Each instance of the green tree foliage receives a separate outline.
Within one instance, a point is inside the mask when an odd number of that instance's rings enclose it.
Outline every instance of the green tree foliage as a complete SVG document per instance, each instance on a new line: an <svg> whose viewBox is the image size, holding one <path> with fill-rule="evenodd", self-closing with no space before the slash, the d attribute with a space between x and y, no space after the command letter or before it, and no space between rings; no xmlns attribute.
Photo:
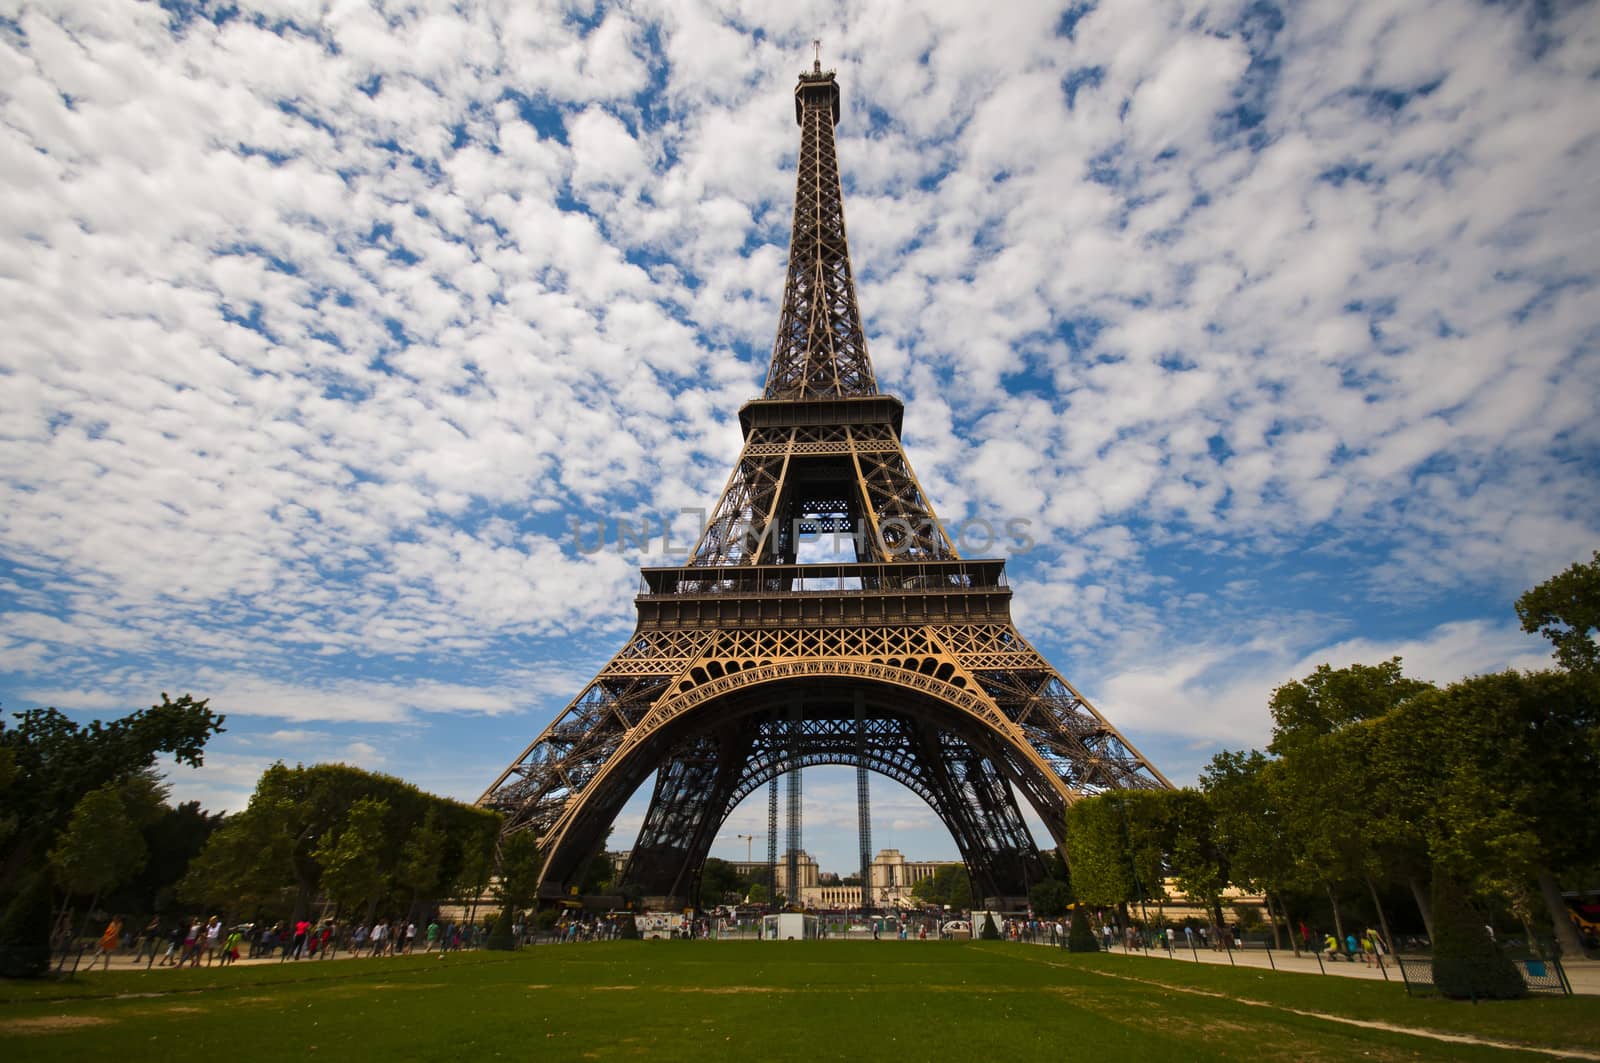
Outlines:
<svg viewBox="0 0 1600 1063"><path fill-rule="evenodd" d="M15 809L14 795L10 792L20 775L15 753L12 749L0 746L0 853L4 853L17 833L21 821Z"/></svg>
<svg viewBox="0 0 1600 1063"><path fill-rule="evenodd" d="M700 896L702 903L715 905L736 900L744 895L750 884L746 878L739 874L733 863L709 856L702 867Z"/></svg>
<svg viewBox="0 0 1600 1063"><path fill-rule="evenodd" d="M163 806L144 830L144 838L150 854L145 868L127 883L110 894L107 903L110 908L126 912L169 912L176 902L174 886L223 820L221 813L206 813L197 802L185 802L173 807Z"/></svg>
<svg viewBox="0 0 1600 1063"><path fill-rule="evenodd" d="M1067 906L1073 899L1069 885L1057 879L1048 878L1033 884L1028 893L1029 903L1035 915L1041 919L1055 918L1065 913Z"/></svg>
<svg viewBox="0 0 1600 1063"><path fill-rule="evenodd" d="M141 830L149 810L138 808L137 802L149 794L116 781L91 791L82 797L72 812L67 826L46 858L57 882L66 892L98 896L127 880L144 867L149 854Z"/></svg>
<svg viewBox="0 0 1600 1063"><path fill-rule="evenodd" d="M964 865L951 864L940 867L931 875L914 884L911 891L913 897L925 904L958 908L967 908L973 904L973 891L970 877Z"/></svg>
<svg viewBox="0 0 1600 1063"><path fill-rule="evenodd" d="M0 832L0 896L12 895L19 880L41 861L85 794L155 766L160 754L169 754L179 763L199 767L206 742L222 729L223 717L210 711L208 702L185 695L174 701L162 693L162 703L109 722L97 721L81 727L53 708L36 709L14 714L15 724L0 723L0 759L10 780L4 787L5 817L12 823L9 832Z"/></svg>
<svg viewBox="0 0 1600 1063"><path fill-rule="evenodd" d="M1600 629L1600 551L1596 551L1588 563L1579 562L1524 593L1514 605L1524 631L1540 633L1556 647L1554 654L1561 666L1569 671L1593 675L1600 674L1600 650L1593 633Z"/></svg>
<svg viewBox="0 0 1600 1063"><path fill-rule="evenodd" d="M1435 984L1444 996L1460 999L1474 998L1511 999L1526 996L1526 986L1515 966L1502 954L1490 936L1483 919L1471 908L1461 890L1447 872L1437 871L1434 876L1432 905L1434 914L1433 971Z"/></svg>
<svg viewBox="0 0 1600 1063"><path fill-rule="evenodd" d="M1220 898L1229 881L1229 865L1218 838L1215 813L1206 795L1200 791L1184 788L1165 795L1166 814L1167 864L1178 888L1190 901L1214 913L1220 913Z"/></svg>
<svg viewBox="0 0 1600 1063"><path fill-rule="evenodd" d="M288 767L279 762L262 773L246 810L227 819L209 840L179 885L179 896L230 907L265 905L302 917L321 889L326 840L344 829L352 809L362 798L386 801L389 813L379 844L377 864L390 879L402 862L402 849L430 809L436 809L446 837L440 880L452 882L473 853L489 847L501 821L496 814L430 795L399 779L338 764ZM409 894L385 895L379 901L400 908L409 904Z"/></svg>
<svg viewBox="0 0 1600 1063"><path fill-rule="evenodd" d="M1578 947L1553 879L1556 872L1585 865L1600 847L1600 797L1592 781L1600 776L1600 711L1595 684L1582 674L1554 672L1506 672L1469 678L1409 704L1381 727L1382 770L1388 787L1417 795L1406 810L1424 839L1432 864L1476 893L1510 898L1515 906L1539 885L1553 926L1569 950Z"/></svg>
<svg viewBox="0 0 1600 1063"><path fill-rule="evenodd" d="M1067 809L1065 849L1075 895L1079 901L1097 907L1116 906L1136 897L1124 810L1118 802L1119 794L1109 794L1077 800Z"/></svg>
<svg viewBox="0 0 1600 1063"><path fill-rule="evenodd" d="M1099 945L1091 928L1082 905L1073 908L1067 945L1070 952L1095 952L1099 950Z"/></svg>
<svg viewBox="0 0 1600 1063"><path fill-rule="evenodd" d="M1435 689L1429 683L1404 676L1400 657L1375 665L1356 664L1335 670L1324 664L1304 679L1287 683L1274 692L1268 704L1275 722L1270 750L1281 756L1282 769L1271 776L1277 803L1297 852L1286 877L1288 884L1309 892L1325 892L1331 905L1336 934L1344 936L1340 895L1352 883L1368 887L1408 854L1383 848L1383 840L1398 841L1403 834L1376 797L1387 792L1375 784L1373 726L1407 703Z"/></svg>
<svg viewBox="0 0 1600 1063"><path fill-rule="evenodd" d="M321 868L320 884L323 892L339 906L341 912L367 919L391 880L384 861L389 803L381 797L358 797L352 802L341 827L324 835L312 856Z"/></svg>
<svg viewBox="0 0 1600 1063"><path fill-rule="evenodd" d="M542 859L534 832L525 830L502 836L500 841L495 888L496 898L504 908L515 910L528 906L533 901L542 864Z"/></svg>
<svg viewBox="0 0 1600 1063"><path fill-rule="evenodd" d="M1292 842L1275 784L1281 772L1279 765L1258 750L1217 753L1201 774L1201 783L1212 813L1215 844L1226 854L1231 880L1245 889L1280 892L1287 884L1295 864L1297 848Z"/></svg>
<svg viewBox="0 0 1600 1063"><path fill-rule="evenodd" d="M512 938L513 913L533 903L543 860L533 831L523 830L500 837L495 885L495 894L501 909L489 937L488 946L493 949L511 949L515 944Z"/></svg>
<svg viewBox="0 0 1600 1063"><path fill-rule="evenodd" d="M41 868L26 878L21 889L0 915L0 978L36 978L45 976L49 971L51 952L49 929L53 922L52 891L49 874Z"/></svg>
<svg viewBox="0 0 1600 1063"><path fill-rule="evenodd" d="M746 896L749 903L753 905L765 905L768 901L768 891L765 884L757 882L751 884Z"/></svg>
<svg viewBox="0 0 1600 1063"><path fill-rule="evenodd" d="M420 898L430 898L436 896L443 884L445 850L448 840L443 817L437 807L429 807L422 821L413 828L402 847L399 864L395 872L395 881L410 893L409 907L414 908Z"/></svg>
<svg viewBox="0 0 1600 1063"><path fill-rule="evenodd" d="M1274 725L1269 752L1284 755L1299 745L1319 737L1333 734L1355 723L1380 717L1415 695L1431 688L1431 684L1403 676L1400 657L1375 665L1354 665L1336 670L1325 664L1303 679L1285 684L1274 691L1268 702Z"/></svg>

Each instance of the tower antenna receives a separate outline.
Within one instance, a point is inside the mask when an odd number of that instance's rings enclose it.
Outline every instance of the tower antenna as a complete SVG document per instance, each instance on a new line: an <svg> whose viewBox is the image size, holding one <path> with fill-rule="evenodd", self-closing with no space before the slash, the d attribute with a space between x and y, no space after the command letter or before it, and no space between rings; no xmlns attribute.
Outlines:
<svg viewBox="0 0 1600 1063"><path fill-rule="evenodd" d="M814 73L821 74L820 55L820 39L814 39L812 43L814 47Z"/></svg>

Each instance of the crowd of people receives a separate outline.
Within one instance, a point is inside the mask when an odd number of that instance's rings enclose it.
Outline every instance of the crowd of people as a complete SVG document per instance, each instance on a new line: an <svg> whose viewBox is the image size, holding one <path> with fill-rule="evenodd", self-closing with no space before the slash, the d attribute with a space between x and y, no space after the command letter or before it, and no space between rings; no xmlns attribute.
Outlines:
<svg viewBox="0 0 1600 1063"><path fill-rule="evenodd" d="M113 916L100 935L89 958L88 969L102 963L109 970L113 956L131 953L130 963L173 968L224 965L243 959L277 959L281 962L331 958L338 955L374 957L422 952L447 952L481 947L486 933L482 927L434 918L421 926L414 920L378 921L370 924L310 919L225 925L219 916L184 918L167 923L155 916L141 930L128 929L122 916ZM58 934L58 948L65 953L70 935L65 930Z"/></svg>

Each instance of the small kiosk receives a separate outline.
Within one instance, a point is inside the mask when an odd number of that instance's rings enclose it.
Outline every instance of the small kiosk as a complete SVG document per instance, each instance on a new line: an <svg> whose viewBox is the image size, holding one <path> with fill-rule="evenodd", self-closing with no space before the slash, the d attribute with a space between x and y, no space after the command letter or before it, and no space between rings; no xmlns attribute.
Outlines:
<svg viewBox="0 0 1600 1063"><path fill-rule="evenodd" d="M819 922L817 917L809 914L784 912L764 916L762 922L762 940L813 940L819 937Z"/></svg>

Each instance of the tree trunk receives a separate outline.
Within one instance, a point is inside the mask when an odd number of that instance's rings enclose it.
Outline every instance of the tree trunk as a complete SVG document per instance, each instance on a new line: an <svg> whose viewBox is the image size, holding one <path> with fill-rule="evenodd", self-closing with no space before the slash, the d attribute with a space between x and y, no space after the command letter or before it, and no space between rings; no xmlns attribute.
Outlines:
<svg viewBox="0 0 1600 1063"><path fill-rule="evenodd" d="M1340 949L1344 949L1344 941L1345 935L1342 923L1342 918L1336 893L1331 883L1325 887L1332 907L1332 915L1335 931L1335 936L1338 940Z"/></svg>
<svg viewBox="0 0 1600 1063"><path fill-rule="evenodd" d="M1281 950L1282 941L1276 912L1272 907L1270 895L1264 894L1264 910L1269 927L1272 934L1275 948Z"/></svg>
<svg viewBox="0 0 1600 1063"><path fill-rule="evenodd" d="M1273 895L1269 892L1264 892L1266 914L1272 931L1276 948L1281 952L1283 944L1284 926L1280 923L1278 914L1273 905ZM1293 938L1292 928L1288 931L1291 942Z"/></svg>
<svg viewBox="0 0 1600 1063"><path fill-rule="evenodd" d="M1407 876L1407 881L1419 910L1428 937L1431 943L1434 936L1434 928L1431 905L1428 893L1422 886L1415 874Z"/></svg>
<svg viewBox="0 0 1600 1063"><path fill-rule="evenodd" d="M1549 869L1541 867L1537 873L1537 881L1552 922L1557 946L1561 956L1568 958L1583 958L1585 954L1582 944L1556 881Z"/></svg>
<svg viewBox="0 0 1600 1063"><path fill-rule="evenodd" d="M1296 925L1284 899L1280 893L1277 898L1280 914L1283 920L1295 956L1299 958L1302 954L1302 944L1309 946L1309 942L1302 937Z"/></svg>
<svg viewBox="0 0 1600 1063"><path fill-rule="evenodd" d="M1369 876L1363 876L1373 900L1378 916L1380 927L1384 941L1392 952L1394 948L1394 940L1385 913L1374 884Z"/></svg>

